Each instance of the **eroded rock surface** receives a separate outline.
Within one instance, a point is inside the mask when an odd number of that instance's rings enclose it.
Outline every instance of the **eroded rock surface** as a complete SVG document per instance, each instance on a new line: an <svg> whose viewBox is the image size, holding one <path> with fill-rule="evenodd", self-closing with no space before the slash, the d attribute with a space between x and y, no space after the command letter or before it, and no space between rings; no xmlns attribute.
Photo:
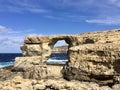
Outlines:
<svg viewBox="0 0 120 90"><path fill-rule="evenodd" d="M120 71L120 47L119 39L120 41L119 32L120 34L119 30L115 31L108 31L85 34L85 35L87 38L84 42L83 40L83 44L82 44L75 46L69 48L69 61L68 63L63 69L64 78L71 80L76 79L74 80L93 81L98 83L101 85L107 84L108 85L118 83L120 83L119 79ZM93 41L95 43L89 43ZM84 34L83 35L84 37Z"/></svg>
<svg viewBox="0 0 120 90"><path fill-rule="evenodd" d="M41 80L36 80L24 79L18 76L14 77L12 80L8 80L1 82L0 80L0 90L113 90L109 87L107 86L103 86L101 88L98 84L86 82L72 81L67 81L63 79L55 80L56 79ZM113 86L114 90L118 90L116 88L120 87L120 85L115 85L117 86Z"/></svg>
<svg viewBox="0 0 120 90"><path fill-rule="evenodd" d="M17 65L22 59L28 57L30 60L27 61L31 61L33 57L36 57L33 59L37 60L39 56L40 61L39 59L40 62L38 66L36 65L28 65L31 66L36 67L38 68L41 65L46 65L46 62L50 56L52 51L52 49L55 43L60 40L65 40L68 45L68 62L64 67L62 70L63 77L68 80L72 80L89 81L93 81L103 85L110 84L118 83L120 82L119 79L117 79L120 73L120 38L119 33L120 35L120 30L113 30L109 31L95 32L81 34L75 35L68 35L48 36L29 36L25 38L25 41L23 46L21 46L21 49L23 53L24 57L20 57L22 58L19 60L16 59L14 67L16 68L20 68L21 65ZM26 67L26 65L22 67L22 68Z"/></svg>
<svg viewBox="0 0 120 90"><path fill-rule="evenodd" d="M120 61L120 30L112 30L108 31L94 32L81 34L73 35L67 35L47 36L27 36L25 39L24 43L21 47L22 53L23 53L23 57L17 57L15 61L14 65L11 70L6 73L10 72L11 74L7 76L6 74L4 78L5 79L10 79L7 77L9 77L13 76L11 75L12 73L14 77L18 75L22 77L23 78L29 79L44 80L54 79L55 83L56 82L55 79L59 80L63 78L70 81L64 81L73 86L73 87L63 85L64 88L55 89L47 89L54 90L63 90L61 89L68 90L85 90L82 88L87 88L85 87L90 88L86 85L82 87L80 86L84 84L82 84L81 81L86 82L92 82L97 83L97 87L99 88L94 90L111 90L111 89L115 90L120 89ZM52 52L52 50L55 44L55 43L60 40L65 40L68 45L68 62L64 65L47 65L46 62L49 58ZM51 87L56 88L55 86L58 85L53 83L54 86ZM46 89L47 86L40 86L40 87L44 87ZM80 84L74 84L77 82L80 82ZM74 88L73 89L74 85L79 88ZM99 87L99 85L102 86L104 85L104 87ZM70 80L78 80L76 81L72 81ZM39 87L39 84L38 85L35 87ZM107 88L108 89L104 89L102 88ZM43 89L39 89L37 90L41 90ZM59 83L58 84L62 82L60 81ZM2 75L1 78L3 78ZM72 83L72 84L69 83L73 82ZM92 86L92 84L89 85ZM33 88L33 86L30 87ZM103 89L98 89L101 88Z"/></svg>

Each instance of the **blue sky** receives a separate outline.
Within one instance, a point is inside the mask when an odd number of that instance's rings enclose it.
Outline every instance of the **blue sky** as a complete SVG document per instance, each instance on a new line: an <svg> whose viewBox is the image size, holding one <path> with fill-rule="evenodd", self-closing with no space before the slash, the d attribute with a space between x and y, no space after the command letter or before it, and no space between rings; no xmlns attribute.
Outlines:
<svg viewBox="0 0 120 90"><path fill-rule="evenodd" d="M0 53L11 53L20 52L20 46L23 42L25 36L30 35L46 35L65 34L75 34L79 33L95 31L100 30L108 30L116 28L120 28L120 0L0 0Z"/></svg>

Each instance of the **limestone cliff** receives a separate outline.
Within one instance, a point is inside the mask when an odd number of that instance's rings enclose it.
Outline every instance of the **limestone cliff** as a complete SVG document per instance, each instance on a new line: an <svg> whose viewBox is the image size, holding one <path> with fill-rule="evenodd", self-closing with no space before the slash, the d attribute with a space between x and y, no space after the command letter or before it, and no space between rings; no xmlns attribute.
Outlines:
<svg viewBox="0 0 120 90"><path fill-rule="evenodd" d="M120 38L119 33L120 35L120 30L112 30L110 31L94 32L81 34L75 35L67 35L49 36L29 36L25 38L25 40L24 44L21 48L23 52L24 58L28 59L28 60L32 58L33 57L36 61L38 57L39 59L37 60L41 60L40 65L46 65L46 63L45 63L51 54L52 50L53 47L56 42L60 40L65 40L68 45L68 62L64 67L62 70L63 77L66 79L71 80L76 79L74 80L91 81L97 82L101 84L106 84L110 83L112 84L120 81L115 81L116 79L119 75L119 66L120 54L119 56L120 49L119 44ZM15 65L13 65L17 68L20 68L19 65L16 65L16 62L19 62L24 59L21 56L21 59L16 60ZM33 68L37 65L33 66Z"/></svg>
<svg viewBox="0 0 120 90"><path fill-rule="evenodd" d="M46 80L53 79L53 80L57 79L59 83L60 78L61 79L69 80L66 82L69 83L69 81L76 80L73 84L83 81L86 82L90 82L97 83L98 86L104 85L108 87L108 86L113 88L101 89L104 90L111 90L111 89L115 90L120 89L120 61L120 29L115 29L117 30L111 30L96 32L85 33L81 34L73 35L66 35L46 36L27 36L25 39L24 43L21 47L22 53L23 53L23 57L17 57L15 61L14 65L10 70L6 71L8 73L9 71L9 75L5 74L4 69L3 71L1 70L5 77L1 76L1 80L12 78L12 73L14 77L15 76L19 75L23 78L30 79L42 80ZM68 62L64 65L47 65L46 62L49 58L52 52L52 50L55 44L55 43L60 40L65 40L68 45L68 53L67 51L68 58ZM66 88L66 87L62 89L71 90L83 90L81 89L71 89L73 87L68 86L70 89ZM48 89L51 90L62 90L61 88L59 89ZM92 89L95 90L101 90L99 89ZM79 84L77 87L81 87ZM53 85L57 85L55 84L53 83ZM54 87L56 86L51 86Z"/></svg>

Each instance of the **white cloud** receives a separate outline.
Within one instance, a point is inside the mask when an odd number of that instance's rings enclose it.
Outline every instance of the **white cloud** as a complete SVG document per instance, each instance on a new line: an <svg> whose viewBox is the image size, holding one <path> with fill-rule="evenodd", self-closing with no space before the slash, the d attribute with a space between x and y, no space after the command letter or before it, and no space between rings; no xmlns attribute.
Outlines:
<svg viewBox="0 0 120 90"><path fill-rule="evenodd" d="M36 13L47 13L48 11L44 9L38 8L29 8L25 10L31 12Z"/></svg>
<svg viewBox="0 0 120 90"><path fill-rule="evenodd" d="M10 38L6 38L2 37L4 38L0 39L0 45L7 45L8 47L8 45L12 47L16 45L18 45L22 44L22 40L17 38L18 37L12 38L8 39Z"/></svg>
<svg viewBox="0 0 120 90"><path fill-rule="evenodd" d="M11 29L8 28L1 25L0 26L0 33L4 33L7 32L5 33L11 32Z"/></svg>
<svg viewBox="0 0 120 90"><path fill-rule="evenodd" d="M65 21L76 22L80 22L84 20L85 18L85 16L76 15L68 13L61 13L63 14L55 15L45 15L44 17L49 19L61 21Z"/></svg>
<svg viewBox="0 0 120 90"><path fill-rule="evenodd" d="M37 0L33 1L35 0L9 0L3 1L5 0L0 0L0 12L8 12L23 13L27 12L36 13L45 13L49 12L49 10L42 8L41 5L39 5L38 1L40 0L36 1Z"/></svg>
<svg viewBox="0 0 120 90"><path fill-rule="evenodd" d="M26 36L43 36L43 34L31 33Z"/></svg>
<svg viewBox="0 0 120 90"><path fill-rule="evenodd" d="M119 23L119 19L118 15L120 15L120 0L87 0L0 0L0 12L8 12L25 13L34 13L41 14L42 12L43 17L56 20L68 21L75 22L79 22L84 21L88 23L97 23L111 25L118 25ZM117 21L117 22L114 21L118 20ZM108 17L110 18L105 18Z"/></svg>
<svg viewBox="0 0 120 90"><path fill-rule="evenodd" d="M20 45L23 44L24 37L22 36L14 36L10 35L2 36L1 34L0 39L0 51L1 53L6 52L20 52ZM2 48L3 51L1 51ZM7 51L10 50L12 51Z"/></svg>
<svg viewBox="0 0 120 90"><path fill-rule="evenodd" d="M88 23L100 24L109 25L119 25L120 23L120 1L118 0L90 0L84 1L86 0L56 0L58 1L54 0L52 1L55 3L52 3L53 4L54 8L58 9L58 11L64 9L62 12L63 13L57 13L59 14L55 16L55 15L48 16L46 17L52 19L61 20L75 22L80 22L84 21ZM49 1L50 5L51 3L51 1L50 3ZM66 13L63 12L66 11ZM48 0L50 1L52 0ZM60 8L62 9L59 9Z"/></svg>
<svg viewBox="0 0 120 90"><path fill-rule="evenodd" d="M45 16L43 16L50 19L59 20L64 20L64 18L60 16L47 15Z"/></svg>
<svg viewBox="0 0 120 90"><path fill-rule="evenodd" d="M120 7L120 0L109 0L109 2L112 6L113 5L117 7Z"/></svg>
<svg viewBox="0 0 120 90"><path fill-rule="evenodd" d="M5 27L7 26L0 25L0 53L12 53L21 52L20 48L20 44L21 46L24 42L25 35L26 36L36 36L37 35L42 36L43 34L36 33L38 34L32 32L34 32L34 29L30 29L20 30L15 30L11 28Z"/></svg>
<svg viewBox="0 0 120 90"><path fill-rule="evenodd" d="M29 34L30 32L31 34L31 29L23 30L14 30L11 28L7 28L6 26L0 25L0 51L1 53L10 52L8 53L16 52L20 52L20 45L23 44L23 43L25 36Z"/></svg>
<svg viewBox="0 0 120 90"><path fill-rule="evenodd" d="M20 32L21 31L15 31L10 28L6 27L2 25L0 25L0 32L1 36L3 34L16 34Z"/></svg>
<svg viewBox="0 0 120 90"><path fill-rule="evenodd" d="M6 36L2 37L1 35L0 40L0 53L13 53L14 51L14 53L18 52L22 52L20 50L20 46L23 42L24 38L23 40L23 37L17 37L7 36L9 37ZM1 50L2 50L2 51L1 52Z"/></svg>
<svg viewBox="0 0 120 90"><path fill-rule="evenodd" d="M87 7L96 2L94 1L96 0L86 0L88 1L82 0L63 0L64 5L67 5L75 7L83 7ZM87 6L85 6L85 5L86 5Z"/></svg>
<svg viewBox="0 0 120 90"><path fill-rule="evenodd" d="M108 17L104 18L92 19L86 20L87 23L93 23L107 25L120 25L120 16L115 16L117 17Z"/></svg>

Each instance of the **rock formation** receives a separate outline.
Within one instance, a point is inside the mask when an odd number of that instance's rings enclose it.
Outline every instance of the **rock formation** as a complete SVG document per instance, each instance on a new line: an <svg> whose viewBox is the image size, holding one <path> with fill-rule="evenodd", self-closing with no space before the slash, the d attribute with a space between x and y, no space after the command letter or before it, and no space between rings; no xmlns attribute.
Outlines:
<svg viewBox="0 0 120 90"><path fill-rule="evenodd" d="M15 76L19 75L23 78L40 80L57 79L58 81L62 78L63 78L70 81L65 81L70 83L71 81L76 80L78 81L73 82L75 85L75 82L92 82L97 83L98 87L100 85L106 85L112 87L114 87L107 90L112 90L110 89L118 90L114 88L116 88L119 88L120 86L120 46L120 30L111 30L109 31L94 32L81 34L73 35L67 35L47 36L27 36L25 39L24 43L21 47L22 53L23 53L23 57L17 57L15 61L14 65L10 72ZM52 52L52 50L55 44L55 43L60 40L65 40L68 45L68 53L67 51L68 57L68 62L64 65L47 65L46 62L49 58ZM8 79L8 77L11 77L11 73L10 75L5 75L4 78L1 76L2 79ZM83 89L68 89L71 90L85 90ZM63 90L61 89L49 89L52 90ZM78 87L82 87L79 84ZM68 90L65 88L64 88L64 89ZM45 87L47 86L42 86ZM42 89L37 89L40 90Z"/></svg>
<svg viewBox="0 0 120 90"><path fill-rule="evenodd" d="M2 83L0 80L0 90L112 90L111 88L107 86L103 86L99 87L99 85L91 82L90 83L88 82L70 81L67 81L63 79L55 80L50 79L46 80L42 80L24 79L18 76L15 77L11 80L2 81ZM112 88L115 90L119 89L118 86L120 85L117 85Z"/></svg>
<svg viewBox="0 0 120 90"><path fill-rule="evenodd" d="M117 81L116 78L118 78L120 73L119 69L120 57L120 49L119 44L120 38L119 33L120 35L120 30L112 30L110 31L94 32L82 34L74 35L68 35L48 36L26 36L24 44L21 48L24 57L16 58L15 65L14 64L15 69L22 69L28 74L28 71L31 70L29 73L33 73L32 71L36 71L37 73L40 69L44 71L36 74L39 76L34 77L40 80L41 76L45 78L48 76L53 77L57 77L55 76L51 76L54 74L48 75L47 76L48 72L47 68L52 66L46 65L46 61L47 61L51 54L52 49L57 41L61 40L65 40L68 45L68 63L63 67L62 72L64 78L68 80L74 80L72 79L83 81L92 81L97 82L101 84L110 84L117 83L119 82L119 78ZM59 70L55 70L59 72L62 70L60 69ZM45 75L40 75L41 73L45 73L43 74ZM52 70L48 71L52 73ZM35 62L36 60L37 64ZM47 74L45 74L46 71ZM25 64L22 63L24 62ZM27 61L27 66L26 64ZM43 66L44 64L44 68Z"/></svg>

